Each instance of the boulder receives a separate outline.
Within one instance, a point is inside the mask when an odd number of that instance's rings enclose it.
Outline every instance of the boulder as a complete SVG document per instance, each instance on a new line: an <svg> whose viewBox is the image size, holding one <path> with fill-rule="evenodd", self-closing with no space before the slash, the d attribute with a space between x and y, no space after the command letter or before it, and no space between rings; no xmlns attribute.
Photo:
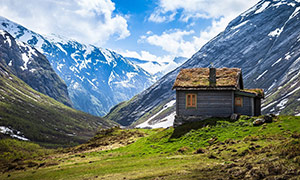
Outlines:
<svg viewBox="0 0 300 180"><path fill-rule="evenodd" d="M272 115L268 115L270 114L266 115L262 118L264 119L266 123L272 123L273 122L273 118Z"/></svg>
<svg viewBox="0 0 300 180"><path fill-rule="evenodd" d="M254 119L253 124L255 126L259 126L265 123L265 120L260 118L259 118L255 120Z"/></svg>
<svg viewBox="0 0 300 180"><path fill-rule="evenodd" d="M201 148L200 148L196 150L195 154L201 154L205 153L205 150Z"/></svg>
<svg viewBox="0 0 300 180"><path fill-rule="evenodd" d="M238 114L234 114L236 113L232 114L230 118L231 120L236 121L239 119L240 115Z"/></svg>

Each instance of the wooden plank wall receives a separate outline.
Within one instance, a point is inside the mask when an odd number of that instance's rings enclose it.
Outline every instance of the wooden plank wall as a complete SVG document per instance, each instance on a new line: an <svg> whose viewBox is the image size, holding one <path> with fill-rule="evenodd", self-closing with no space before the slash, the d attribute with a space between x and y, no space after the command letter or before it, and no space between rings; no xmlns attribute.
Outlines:
<svg viewBox="0 0 300 180"><path fill-rule="evenodd" d="M177 102L177 115L182 115L187 116L191 115L198 116L205 115L219 117L230 116L233 112L232 105L232 101L233 95L232 91L178 91L176 92ZM186 93L196 93L197 95L197 108L191 109L186 109Z"/></svg>
<svg viewBox="0 0 300 180"><path fill-rule="evenodd" d="M242 97L243 99L243 107L234 106L236 107L234 107L235 111L235 113L245 115L253 116L254 114L254 108L253 110L254 102L253 104L254 100L252 97L241 96L239 95L235 95L235 97Z"/></svg>

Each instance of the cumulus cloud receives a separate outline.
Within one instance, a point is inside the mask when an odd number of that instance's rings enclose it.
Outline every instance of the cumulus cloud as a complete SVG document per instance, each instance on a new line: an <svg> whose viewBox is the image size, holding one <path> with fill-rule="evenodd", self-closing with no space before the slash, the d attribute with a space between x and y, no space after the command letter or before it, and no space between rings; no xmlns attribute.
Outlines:
<svg viewBox="0 0 300 180"><path fill-rule="evenodd" d="M168 30L164 32L160 35L154 34L150 34L141 36L138 43L147 43L156 46L160 47L169 54L172 58L180 56L189 58L195 53L206 43L213 38L219 33L225 29L228 23L232 19L228 17L223 17L217 20L212 20L211 26L210 26L196 34L194 30L189 31L176 29L172 31ZM193 38L185 40L185 36L191 37Z"/></svg>
<svg viewBox="0 0 300 180"><path fill-rule="evenodd" d="M176 68L178 65L173 61L175 57L171 55L159 56L154 55L147 51L140 51L139 53L135 51L130 51L126 50L125 52L121 52L122 56L127 57L132 57L137 58L142 60L153 61L160 63L160 65L157 65L149 63L142 65L140 65L141 67L147 71L152 74L155 74L159 72L164 74Z"/></svg>
<svg viewBox="0 0 300 180"><path fill-rule="evenodd" d="M142 51L139 52L135 51L131 51L127 50L123 52L121 52L119 53L123 55L121 56L128 57L132 57L137 58L143 60L152 61L156 61L161 63L166 62L171 62L174 58L173 56L169 55L161 56L157 56L147 51L142 50Z"/></svg>
<svg viewBox="0 0 300 180"><path fill-rule="evenodd" d="M227 16L237 15L251 6L258 2L258 0L221 0L223 1L217 0L184 0L186 1L178 0L160 0L158 6L155 10L150 16L148 20L155 22L164 22L168 20L175 20L168 18L170 13L174 16L180 12L180 20L186 22L192 18L218 18L222 16L226 17Z"/></svg>
<svg viewBox="0 0 300 180"><path fill-rule="evenodd" d="M221 1L217 0L184 0L186 1L178 0L160 0L158 6L151 15L148 20L158 23L165 23L174 20L179 20L186 24L189 29L193 28L198 18L210 19L212 24L202 31L197 31L196 29L188 31L179 29L172 31L168 30L159 35L155 34L140 36L139 42L145 42L155 46L161 47L161 48L175 57L177 56L190 57L212 38L225 29L229 22L237 16L258 2L258 0L225 0ZM174 17L178 14L179 19L169 18L170 12ZM152 15L156 17L156 20L151 17ZM192 35L192 40L186 38L191 38Z"/></svg>
<svg viewBox="0 0 300 180"><path fill-rule="evenodd" d="M149 20L149 21L158 22L156 23L168 22L173 21L175 18L176 12L170 13L172 14L168 13L169 14L164 13L163 17L161 14L162 13L161 9L157 9L150 15Z"/></svg>
<svg viewBox="0 0 300 180"><path fill-rule="evenodd" d="M115 5L111 0L63 0L65 1L57 0L2 0L0 3L0 15L21 24L30 29L43 34L49 34L51 33L58 34L78 40L82 42L102 45L112 37L116 39L124 39L130 35L128 28L126 17L114 13Z"/></svg>
<svg viewBox="0 0 300 180"><path fill-rule="evenodd" d="M170 54L175 57L178 56L188 57L189 55L195 51L195 50L192 43L187 41L184 41L184 36L187 36L195 33L193 30L187 31L184 30L182 31L178 29L173 29L175 30L169 30L164 32L160 35L155 35L157 34L151 35L144 35L140 37L139 41L140 43L145 42L146 42L152 45L161 47L164 50Z"/></svg>

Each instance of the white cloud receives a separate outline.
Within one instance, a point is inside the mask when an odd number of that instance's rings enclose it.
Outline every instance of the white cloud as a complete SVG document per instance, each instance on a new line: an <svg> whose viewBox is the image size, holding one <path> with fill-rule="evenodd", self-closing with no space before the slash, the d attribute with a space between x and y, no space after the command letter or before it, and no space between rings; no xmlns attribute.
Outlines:
<svg viewBox="0 0 300 180"><path fill-rule="evenodd" d="M154 34L141 36L139 40L140 43L147 43L156 46L161 47L165 51L169 53L172 57L176 57L180 56L189 58L195 53L206 43L217 35L226 28L227 25L232 18L230 17L223 17L217 20L212 20L212 24L202 31L196 34L193 30L189 31L181 30L177 29L172 31L165 31L160 35ZM188 39L187 41L185 38L186 36L192 38L192 40Z"/></svg>
<svg viewBox="0 0 300 180"><path fill-rule="evenodd" d="M160 0L158 7L155 10L150 16L148 20L155 22L160 22L158 23L169 21L173 19L168 18L170 13L174 16L181 11L180 20L186 22L192 18L218 18L224 16L224 17L229 16L235 16L246 10L248 8L258 2L258 0L221 0L223 1L217 0L184 0L186 1L178 0Z"/></svg>
<svg viewBox="0 0 300 180"><path fill-rule="evenodd" d="M147 51L142 51L139 53L135 51L130 51L126 50L125 52L121 52L122 56L127 57L132 57L137 58L142 60L153 61L160 63L160 65L150 63L140 64L140 68L141 67L148 72L152 74L155 74L159 72L164 74L178 67L178 64L177 64L173 61L175 57L170 55L166 55L161 57L159 57Z"/></svg>
<svg viewBox="0 0 300 180"><path fill-rule="evenodd" d="M157 9L150 15L149 20L150 21L151 21L159 23L173 21L175 18L176 12L165 14L163 15L165 16L161 16L160 13L162 12L161 9Z"/></svg>
<svg viewBox="0 0 300 180"><path fill-rule="evenodd" d="M93 43L98 45L102 45L112 37L116 39L123 39L129 36L130 33L127 27L127 19L121 15L115 14L114 15L115 5L111 0L63 0L65 1L57 0L2 0L0 3L0 15L5 17L39 33L46 34L55 33L87 43Z"/></svg>
<svg viewBox="0 0 300 180"><path fill-rule="evenodd" d="M179 20L187 24L186 28L193 28L198 18L211 19L211 25L205 29L197 33L196 29L188 31L176 29L176 32L167 30L160 35L154 34L141 36L138 42L145 42L155 46L161 47L164 50L174 56L190 57L206 43L225 29L229 22L241 13L245 11L259 1L257 0L225 0L221 1L217 0L184 0L186 1L178 0L160 0L159 6L155 9L153 13L157 19L161 21L155 21L150 18L147 20L159 23L168 22L168 18L169 14L179 14ZM192 38L192 40L186 38Z"/></svg>
<svg viewBox="0 0 300 180"><path fill-rule="evenodd" d="M165 62L171 62L174 58L173 56L169 55L162 56L160 57L150 53L151 52L145 51L140 51L140 53L139 53L135 51L131 51L127 50L124 52L120 52L121 55L125 57L131 57L141 59L141 60L154 61L162 63Z"/></svg>
<svg viewBox="0 0 300 180"><path fill-rule="evenodd" d="M182 30L184 31L182 31L178 29L173 29L175 30L171 30L163 32L162 35L155 35L157 34L151 35L144 35L140 37L139 42L145 42L155 46L159 46L160 47L167 52L173 57L179 56L188 57L193 53L196 52L192 43L187 41L184 41L184 36L187 36L195 33L193 30L189 31Z"/></svg>

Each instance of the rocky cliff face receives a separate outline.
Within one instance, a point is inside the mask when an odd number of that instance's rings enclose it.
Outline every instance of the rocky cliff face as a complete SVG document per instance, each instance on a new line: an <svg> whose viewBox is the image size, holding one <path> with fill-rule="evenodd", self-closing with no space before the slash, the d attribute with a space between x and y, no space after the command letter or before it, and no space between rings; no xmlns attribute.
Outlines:
<svg viewBox="0 0 300 180"><path fill-rule="evenodd" d="M230 22L226 29L206 44L184 64L166 75L153 85L128 102L120 104L112 109L107 117L124 125L129 125L139 120L139 122L149 119L153 115L166 104L175 98L175 92L171 90L173 84L178 73L181 68L208 67L212 62L215 67L235 67L242 68L244 82L245 88L263 88L266 94L266 98L263 102L263 113L283 113L296 114L300 113L300 85L299 80L300 68L300 4L298 0L285 0L277 1L263 0Z"/></svg>
<svg viewBox="0 0 300 180"><path fill-rule="evenodd" d="M64 80L67 85L70 98L75 108L89 113L95 115L105 115L110 109L112 107L118 103L129 99L138 93L150 86L155 80L153 76L141 68L115 52L110 50L97 47L96 46L83 44L73 40L54 35L43 36L27 29L24 27L2 17L0 17L0 29L3 29L7 31L13 36L19 40L27 43L35 47L47 57L56 73Z"/></svg>
<svg viewBox="0 0 300 180"><path fill-rule="evenodd" d="M9 71L32 87L32 88L61 102L66 105L71 106L71 102L69 98L66 84L62 81L52 68L49 62L44 55L39 52L34 48L22 42L18 41L8 33L6 31L0 30L0 63L6 65Z"/></svg>

